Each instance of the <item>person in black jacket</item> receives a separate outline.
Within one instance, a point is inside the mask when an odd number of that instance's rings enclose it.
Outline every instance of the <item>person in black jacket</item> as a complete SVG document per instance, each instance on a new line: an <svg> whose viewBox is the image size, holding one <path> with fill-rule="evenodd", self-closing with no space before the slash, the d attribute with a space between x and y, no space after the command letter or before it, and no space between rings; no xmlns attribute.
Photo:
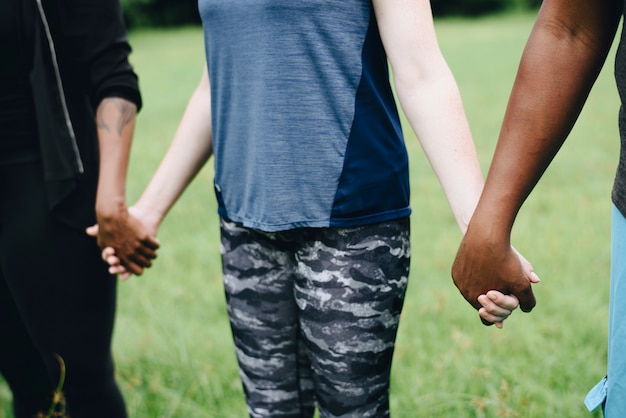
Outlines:
<svg viewBox="0 0 626 418"><path fill-rule="evenodd" d="M16 418L31 417L50 408L54 389L61 380L66 412L74 418L126 417L126 410L123 398L115 382L111 346L116 297L116 281L101 258L98 245L140 246L139 258L124 261L132 272L135 261L146 267L156 255L157 241L149 236L141 225L126 216L125 189L126 173L136 114L142 104L137 77L128 61L130 50L118 0L3 0L0 5L0 371L11 389ZM97 221L100 226L98 242L84 233L84 229ZM130 232L121 243L112 238L120 228Z"/></svg>

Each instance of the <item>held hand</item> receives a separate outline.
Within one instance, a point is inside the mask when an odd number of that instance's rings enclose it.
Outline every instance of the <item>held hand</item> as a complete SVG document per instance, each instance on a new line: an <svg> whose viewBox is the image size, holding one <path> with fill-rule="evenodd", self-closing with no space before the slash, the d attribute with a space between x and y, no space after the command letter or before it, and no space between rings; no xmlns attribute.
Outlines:
<svg viewBox="0 0 626 418"><path fill-rule="evenodd" d="M99 223L87 229L87 234L98 238L98 244L103 250L103 259L111 265L109 271L113 274L122 274L121 278L127 278L130 274L141 275L144 269L152 265L152 261L157 255L156 251L159 247L159 241L154 237L157 227L149 222L140 220L135 211L132 208L125 212L121 211L117 216L109 216L99 219Z"/></svg>
<svg viewBox="0 0 626 418"><path fill-rule="evenodd" d="M112 247L107 247L102 250L102 259L110 265L108 270L110 274L118 275L119 279L123 281L131 277L131 272L127 270L123 265L122 267L120 260L115 255L115 251Z"/></svg>
<svg viewBox="0 0 626 418"><path fill-rule="evenodd" d="M480 295L487 295L490 290L499 291L501 295L514 295L519 301L519 305L524 312L530 312L534 307L536 303L532 290L531 283L540 281L533 271L529 262L507 243L496 243L473 236L469 229L462 242L452 267L452 277L455 284L466 300L477 310L485 308L478 299ZM489 319L497 319L497 314L493 317L486 315L480 317L487 326L495 323ZM498 305L504 310L511 306L508 301L504 306ZM488 303L487 313L493 314L493 310Z"/></svg>
<svg viewBox="0 0 626 418"><path fill-rule="evenodd" d="M478 312L481 319L485 325L491 325L495 324L497 328L502 328L504 322L513 312L519 305L518 299L512 295L505 295L498 291L491 290L485 294L481 295L477 298L481 306Z"/></svg>
<svg viewBox="0 0 626 418"><path fill-rule="evenodd" d="M482 307L478 311L482 322L486 325L496 325L497 328L502 328L504 319L505 321L519 305L519 300L513 295L505 295L498 291L494 290L488 292L478 297L478 301ZM539 278L534 272L531 263L526 260L519 252L513 248L519 258L525 273L531 283L536 283L541 282Z"/></svg>

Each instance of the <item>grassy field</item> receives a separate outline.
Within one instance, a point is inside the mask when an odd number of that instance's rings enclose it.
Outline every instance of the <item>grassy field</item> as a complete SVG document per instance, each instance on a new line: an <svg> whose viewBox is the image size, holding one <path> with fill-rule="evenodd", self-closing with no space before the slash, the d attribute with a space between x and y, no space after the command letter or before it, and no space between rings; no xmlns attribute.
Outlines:
<svg viewBox="0 0 626 418"><path fill-rule="evenodd" d="M606 66L574 131L519 216L513 243L534 265L543 282L535 287L539 306L530 314L516 313L501 330L482 326L471 307L461 298L448 274L460 236L442 193L408 125L405 133L411 154L413 256L411 279L399 335L392 377L392 414L397 418L433 417L476 418L499 417L515 418L600 417L600 413L588 414L582 402L588 389L605 374L608 294L610 190L618 152L617 119L618 99L611 73L612 65ZM132 418L233 418L246 416L224 305L220 273L217 219L209 165L196 179L167 218L159 234L163 246L155 267L143 276L120 284L117 326L114 343L119 379ZM518 61L532 23L531 15L509 15L473 20L445 20L436 22L440 43L459 84L485 173L491 156ZM133 59L140 77L146 105L140 114L129 180L129 201L136 199L162 157L203 67L202 33L196 28L161 32L144 31L132 33ZM9 392L4 385L0 386L0 417L9 417Z"/></svg>

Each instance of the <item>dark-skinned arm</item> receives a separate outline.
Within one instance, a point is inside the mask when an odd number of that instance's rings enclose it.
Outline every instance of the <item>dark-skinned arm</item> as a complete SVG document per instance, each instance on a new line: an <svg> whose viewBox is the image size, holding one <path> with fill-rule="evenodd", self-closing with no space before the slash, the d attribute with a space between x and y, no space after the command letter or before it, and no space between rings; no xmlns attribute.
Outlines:
<svg viewBox="0 0 626 418"><path fill-rule="evenodd" d="M591 89L605 61L615 35L622 11L622 2L614 0L544 0L523 54L511 95L494 155L481 198L461 244L452 268L453 280L465 299L477 309L481 308L476 297L492 289L517 296L522 310L528 312L532 310L536 302L530 283L523 272L518 258L511 249L511 230L520 208L555 156L576 122Z"/></svg>
<svg viewBox="0 0 626 418"><path fill-rule="evenodd" d="M113 247L122 264L135 275L143 273L143 268L151 266L151 260L156 257L156 250L160 244L137 219L129 215L126 202L125 189L128 165L137 109L135 104L125 99L114 97L106 97L100 103L96 112L96 119L100 156L100 167L96 206L98 244L101 248Z"/></svg>
<svg viewBox="0 0 626 418"><path fill-rule="evenodd" d="M131 217L140 221L154 235L162 221L178 199L212 155L211 87L207 67L205 66L199 83L190 99L172 142L160 165L141 197L131 209ZM109 272L121 275L121 279L128 278L132 272L122 262L117 247L111 246L103 250L103 257L110 265Z"/></svg>

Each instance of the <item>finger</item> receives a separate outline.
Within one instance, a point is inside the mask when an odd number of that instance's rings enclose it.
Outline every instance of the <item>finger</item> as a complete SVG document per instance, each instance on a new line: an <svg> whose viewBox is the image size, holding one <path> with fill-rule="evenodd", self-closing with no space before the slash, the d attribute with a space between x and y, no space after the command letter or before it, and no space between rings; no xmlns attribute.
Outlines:
<svg viewBox="0 0 626 418"><path fill-rule="evenodd" d="M512 295L507 295L495 290L491 290L486 293L486 298L491 301L496 305L500 307L509 311L515 310L519 305L519 301L516 296Z"/></svg>
<svg viewBox="0 0 626 418"><path fill-rule="evenodd" d="M495 317L500 318L505 318L511 315L512 310L501 306L495 302L485 295L481 295L478 299L482 306L481 310L482 309Z"/></svg>
<svg viewBox="0 0 626 418"><path fill-rule="evenodd" d="M119 279L122 281L124 281L130 278L133 275L129 272L124 272L119 275Z"/></svg>
<svg viewBox="0 0 626 418"><path fill-rule="evenodd" d="M514 248L513 249L518 257L522 266L522 268L531 283L537 283L541 281L538 275L534 271L532 264Z"/></svg>
<svg viewBox="0 0 626 418"><path fill-rule="evenodd" d="M108 270L109 273L114 275L121 274L126 272L126 270L123 266L119 265L115 265L117 266L110 266Z"/></svg>
<svg viewBox="0 0 626 418"><path fill-rule="evenodd" d="M122 258L121 260L121 264L131 273L138 276L142 274L143 272L143 267L132 260L133 259L127 258Z"/></svg>
<svg viewBox="0 0 626 418"><path fill-rule="evenodd" d="M94 237L97 237L99 228L98 227L98 223L87 228L86 227L86 231L87 235Z"/></svg>
<svg viewBox="0 0 626 418"><path fill-rule="evenodd" d="M127 252L129 254L128 258L133 258L133 261L143 266L147 266L151 265L150 260L155 259L157 255L156 249L158 249L158 244L155 248L154 242L150 242L145 240L134 241Z"/></svg>
<svg viewBox="0 0 626 418"><path fill-rule="evenodd" d="M104 261L112 267L121 266L121 262L119 258L113 255L106 257L106 259Z"/></svg>
<svg viewBox="0 0 626 418"><path fill-rule="evenodd" d="M145 256L139 253L134 253L130 255L129 254L128 258L131 262L138 266L143 270L143 268L151 267L152 265L152 259Z"/></svg>
<svg viewBox="0 0 626 418"><path fill-rule="evenodd" d="M509 315L495 315L489 312L484 308L479 309L479 314L484 324L489 325L497 324L498 322L502 322L507 319Z"/></svg>
<svg viewBox="0 0 626 418"><path fill-rule="evenodd" d="M141 243L151 249L154 250L158 249L160 246L160 241L155 237L151 237L151 236L141 240Z"/></svg>
<svg viewBox="0 0 626 418"><path fill-rule="evenodd" d="M134 252L136 254L148 259L153 259L157 258L157 253L154 249L142 245L142 246L137 247Z"/></svg>
<svg viewBox="0 0 626 418"><path fill-rule="evenodd" d="M107 247L101 252L101 256L104 261L111 266L116 266L120 265L120 259L115 255L115 251L112 247Z"/></svg>
<svg viewBox="0 0 626 418"><path fill-rule="evenodd" d="M112 256L115 254L115 250L113 248L109 247L106 247L102 250L101 255L102 259L106 261L107 258Z"/></svg>
<svg viewBox="0 0 626 418"><path fill-rule="evenodd" d="M539 283L541 280L537 274L533 271L531 271L528 275L528 277L531 283Z"/></svg>
<svg viewBox="0 0 626 418"><path fill-rule="evenodd" d="M532 290L532 287L529 285L519 291L513 292L519 297L520 307L523 312L530 312L534 308L536 304L536 300Z"/></svg>

